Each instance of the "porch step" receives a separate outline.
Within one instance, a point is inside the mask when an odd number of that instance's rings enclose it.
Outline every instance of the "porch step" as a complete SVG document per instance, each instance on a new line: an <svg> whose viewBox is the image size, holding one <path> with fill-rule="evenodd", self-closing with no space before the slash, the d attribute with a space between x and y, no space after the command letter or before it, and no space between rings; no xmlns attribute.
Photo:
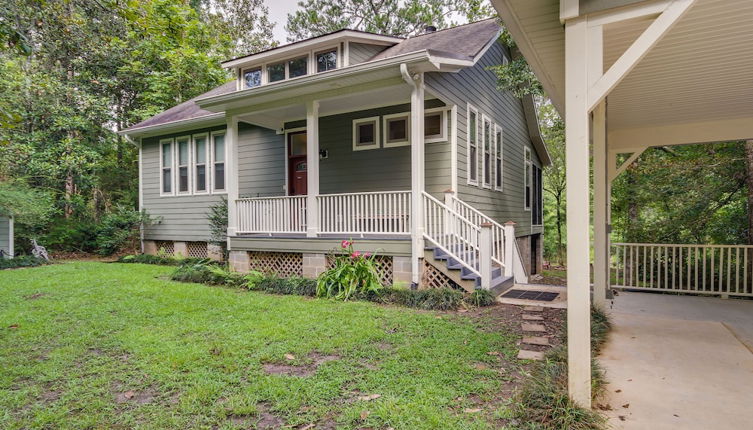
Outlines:
<svg viewBox="0 0 753 430"><path fill-rule="evenodd" d="M480 276L473 272L470 268L437 247L426 246L424 253L424 258L431 264L468 292L472 292L481 286L481 281ZM514 285L514 281L513 277L505 277L500 267L494 267L492 270L492 279L490 291L496 298ZM459 255L459 257L473 260L473 256L467 255Z"/></svg>

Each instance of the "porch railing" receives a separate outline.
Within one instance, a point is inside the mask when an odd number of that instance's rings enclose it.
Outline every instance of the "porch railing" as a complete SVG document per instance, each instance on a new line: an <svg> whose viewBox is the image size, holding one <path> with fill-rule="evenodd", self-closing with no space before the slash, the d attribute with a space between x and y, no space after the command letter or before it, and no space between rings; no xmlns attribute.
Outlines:
<svg viewBox="0 0 753 430"><path fill-rule="evenodd" d="M388 234L405 235L410 234L411 196L411 191L394 191L392 192L373 192L319 195L317 198L319 213L320 233L328 234L332 233L361 235L366 234Z"/></svg>
<svg viewBox="0 0 753 430"><path fill-rule="evenodd" d="M237 219L238 225L237 232L242 234L251 233L305 233L307 224L306 196L282 196L280 197L244 198L236 200Z"/></svg>
<svg viewBox="0 0 753 430"><path fill-rule="evenodd" d="M424 191L422 196L424 213L424 237L438 247L452 258L462 263L476 274L480 276L480 242L481 228L478 223L474 223Z"/></svg>
<svg viewBox="0 0 753 430"><path fill-rule="evenodd" d="M485 223L491 224L492 259L494 263L500 266L505 266L504 252L505 248L505 231L503 226L486 215L449 193L446 193L445 202L452 210L456 212L462 217L468 220L473 224L479 226Z"/></svg>
<svg viewBox="0 0 753 430"><path fill-rule="evenodd" d="M611 284L616 287L644 290L705 294L745 296L753 296L753 246L741 245L706 245L613 243L611 253Z"/></svg>

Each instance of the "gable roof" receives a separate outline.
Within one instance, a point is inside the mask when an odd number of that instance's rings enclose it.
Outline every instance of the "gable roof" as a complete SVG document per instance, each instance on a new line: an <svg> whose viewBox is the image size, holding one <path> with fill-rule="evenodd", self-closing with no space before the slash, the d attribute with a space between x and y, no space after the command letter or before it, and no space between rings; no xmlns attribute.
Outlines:
<svg viewBox="0 0 753 430"><path fill-rule="evenodd" d="M375 55L370 61L386 58L417 51L426 50L450 58L473 61L477 55L483 51L486 46L496 38L501 28L496 18L488 19L433 32L411 37Z"/></svg>

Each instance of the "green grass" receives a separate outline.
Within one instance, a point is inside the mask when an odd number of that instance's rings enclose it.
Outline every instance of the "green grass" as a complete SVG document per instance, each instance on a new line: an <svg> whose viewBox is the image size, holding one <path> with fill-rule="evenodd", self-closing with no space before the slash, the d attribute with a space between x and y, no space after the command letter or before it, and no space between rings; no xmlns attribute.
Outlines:
<svg viewBox="0 0 753 430"><path fill-rule="evenodd" d="M137 428L150 429L221 428L253 428L258 420L267 421L272 414L288 427L317 423L317 428L335 424L339 428L452 429L500 428L492 405L515 369L488 352L497 351L510 360L517 351L513 334L482 331L469 318L356 302L346 303L292 296L277 296L166 280L173 268L153 265L82 262L0 272L0 429L41 428ZM340 358L320 364L312 374L303 377L266 373L263 363L311 366L311 353L336 355ZM373 393L381 396L372 400L358 400Z"/></svg>

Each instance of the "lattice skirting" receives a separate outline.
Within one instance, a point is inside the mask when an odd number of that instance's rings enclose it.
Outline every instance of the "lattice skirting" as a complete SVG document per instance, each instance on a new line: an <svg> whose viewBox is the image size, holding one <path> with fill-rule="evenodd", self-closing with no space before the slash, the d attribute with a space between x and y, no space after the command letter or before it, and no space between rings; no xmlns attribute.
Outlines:
<svg viewBox="0 0 753 430"><path fill-rule="evenodd" d="M173 256L174 254L174 242L172 241L156 241L155 243L157 252L158 254L163 253L169 256Z"/></svg>
<svg viewBox="0 0 753 430"><path fill-rule="evenodd" d="M208 251L207 242L186 242L188 257L193 258L208 258Z"/></svg>
<svg viewBox="0 0 753 430"><path fill-rule="evenodd" d="M302 253L287 253L271 252L249 251L250 269L262 272L269 275L273 275L281 277L303 276L303 257Z"/></svg>
<svg viewBox="0 0 753 430"><path fill-rule="evenodd" d="M462 287L456 283L434 266L424 259L423 262L421 282L421 288L442 288L444 287L458 289L462 290Z"/></svg>
<svg viewBox="0 0 753 430"><path fill-rule="evenodd" d="M384 256L378 255L373 258L375 263L380 282L384 286L392 286L394 282L393 277L393 256ZM335 259L335 255L331 254L327 254L326 259L327 269L330 269L334 267Z"/></svg>

